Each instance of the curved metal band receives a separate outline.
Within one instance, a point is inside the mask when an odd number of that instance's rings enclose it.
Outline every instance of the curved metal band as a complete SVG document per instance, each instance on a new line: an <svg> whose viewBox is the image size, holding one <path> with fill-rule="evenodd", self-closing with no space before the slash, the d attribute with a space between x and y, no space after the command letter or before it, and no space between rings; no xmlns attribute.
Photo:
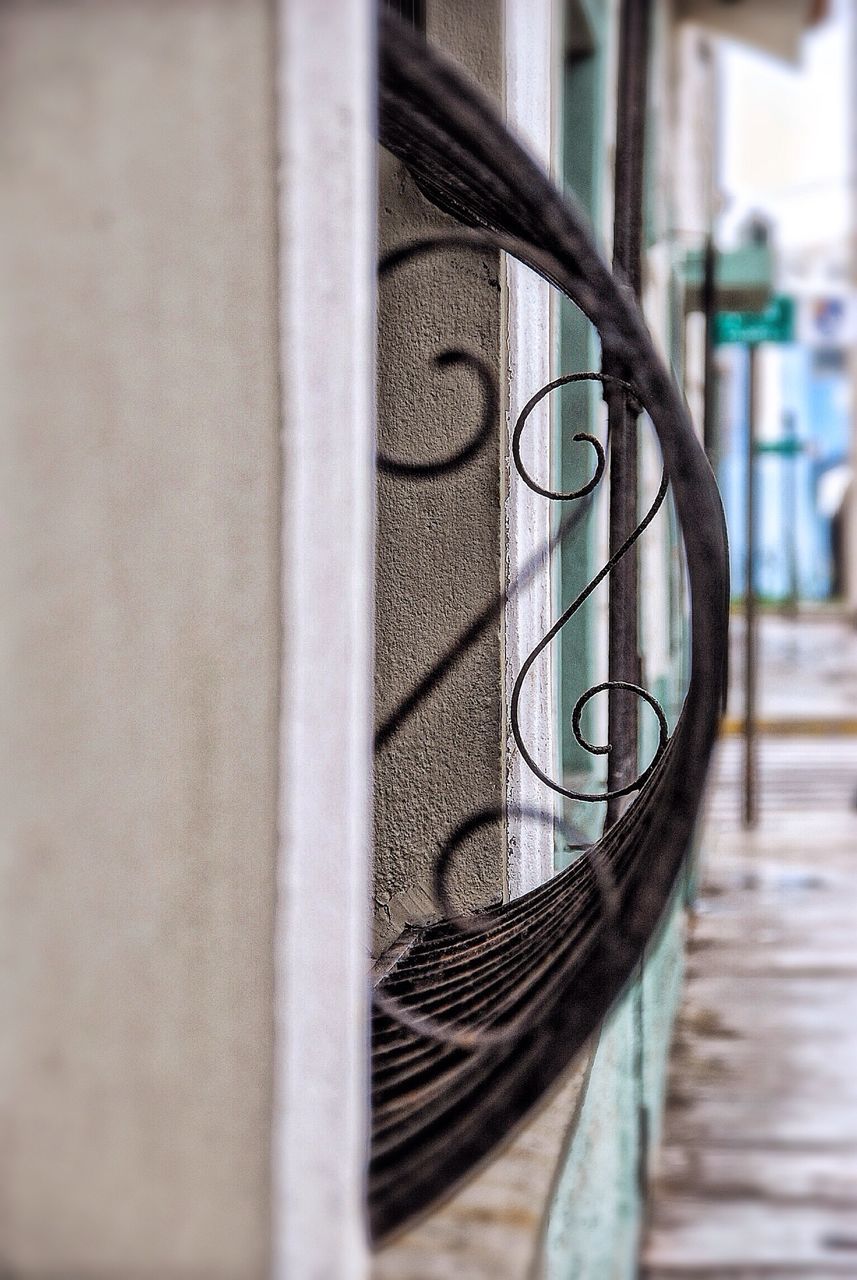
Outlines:
<svg viewBox="0 0 857 1280"><path fill-rule="evenodd" d="M371 1231L376 1242L431 1205L512 1134L572 1060L629 980L665 911L691 838L720 712L725 668L728 585L725 529L717 486L672 379L657 357L634 301L619 287L586 230L584 220L508 132L488 101L451 64L387 13L380 19L380 140L405 162L429 198L477 230L450 234L511 252L575 302L598 329L611 372L633 385L657 432L684 539L691 597L691 674L685 705L674 735L646 778L636 801L602 839L566 871L524 897L481 913L475 930L446 921L425 929L381 981L373 1015L373 1117L368 1191ZM604 911L605 883L611 892L609 919ZM431 1034L446 1025L454 1035Z"/></svg>

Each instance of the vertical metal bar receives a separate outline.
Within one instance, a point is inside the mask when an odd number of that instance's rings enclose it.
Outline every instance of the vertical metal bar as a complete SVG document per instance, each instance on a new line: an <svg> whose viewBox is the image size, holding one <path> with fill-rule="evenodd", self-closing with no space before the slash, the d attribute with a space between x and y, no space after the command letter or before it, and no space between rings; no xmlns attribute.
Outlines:
<svg viewBox="0 0 857 1280"><path fill-rule="evenodd" d="M703 439L706 452L712 467L716 467L718 447L716 417L714 363L714 329L716 305L716 277L717 253L713 236L709 233L706 239L704 254L702 296L705 329L704 340L703 411Z"/></svg>
<svg viewBox="0 0 857 1280"><path fill-rule="evenodd" d="M651 0L622 0L619 49L616 154L614 177L614 224L613 267L626 279L636 297L640 298L642 281L642 243L644 188L644 163Z"/></svg>
<svg viewBox="0 0 857 1280"><path fill-rule="evenodd" d="M651 0L622 0L620 15L616 156L614 178L614 224L613 269L638 301L641 297L644 196L645 134ZM613 556L638 523L638 405L624 392L613 390L606 393L610 457L609 553ZM608 619L608 680L641 683L638 616L639 580L639 556L636 544L616 565L610 577ZM608 758L608 791L630 784L638 774L638 699L626 690L611 689L608 695L608 739L612 748ZM641 959L635 991L635 1073L637 1120L637 1181L641 1201L645 1201L649 1154L648 1119L645 1094L645 1045L643 963ZM628 377L619 352L604 351L604 370ZM608 801L604 826L612 826L628 802L627 796Z"/></svg>
<svg viewBox="0 0 857 1280"><path fill-rule="evenodd" d="M614 269L638 299L641 295L645 134L650 16L650 0L623 0L620 21L619 86L614 193ZM612 556L636 526L638 515L638 484L637 423L639 410L626 393L608 389L606 394L610 455L609 548ZM639 683L641 667L638 649L638 552L636 546L617 565L610 576L609 603L608 680ZM626 691L611 689L608 696L609 740L613 748L608 758L608 790L614 790L631 783L638 773L638 700ZM604 371L625 373L619 353L604 352ZM611 826L626 805L624 797L607 803L606 825Z"/></svg>
<svg viewBox="0 0 857 1280"><path fill-rule="evenodd" d="M797 468L799 455L795 446L797 437L795 413L789 411L783 415L783 436L789 447L782 458L784 486L783 504L784 518L784 535L786 547L788 587L787 591L787 611L793 615L797 613L799 592L798 569L797 524L798 520L797 501Z"/></svg>
<svg viewBox="0 0 857 1280"><path fill-rule="evenodd" d="M753 828L757 822L756 715L757 637L757 616L754 569L756 557L756 417L755 413L757 346L752 343L748 349L748 360L746 480L746 556L744 680L745 688L744 741L744 790L743 823L746 828Z"/></svg>
<svg viewBox="0 0 857 1280"><path fill-rule="evenodd" d="M608 393L608 425L610 440L610 487L609 542L611 557L637 524L638 495L637 472L637 415L628 406L624 393ZM612 570L609 588L608 680L635 683L640 682L641 664L638 648L638 553L635 546ZM632 782L637 773L638 710L636 697L625 690L610 689L608 696L608 739L612 747L608 760L608 790L613 791ZM606 824L611 826L628 802L626 797L608 801Z"/></svg>

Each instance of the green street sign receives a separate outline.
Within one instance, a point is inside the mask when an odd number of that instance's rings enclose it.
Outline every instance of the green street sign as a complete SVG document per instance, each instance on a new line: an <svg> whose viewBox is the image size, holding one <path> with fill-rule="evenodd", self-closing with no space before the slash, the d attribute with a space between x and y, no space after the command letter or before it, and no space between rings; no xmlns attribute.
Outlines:
<svg viewBox="0 0 857 1280"><path fill-rule="evenodd" d="M782 456L798 456L805 450L805 442L791 437L781 439L760 441L755 444L755 453L760 454L768 454Z"/></svg>
<svg viewBox="0 0 857 1280"><path fill-rule="evenodd" d="M794 299L784 295L776 295L762 312L717 312L715 316L714 341L717 346L735 343L751 345L767 342L774 343L788 343L794 341Z"/></svg>

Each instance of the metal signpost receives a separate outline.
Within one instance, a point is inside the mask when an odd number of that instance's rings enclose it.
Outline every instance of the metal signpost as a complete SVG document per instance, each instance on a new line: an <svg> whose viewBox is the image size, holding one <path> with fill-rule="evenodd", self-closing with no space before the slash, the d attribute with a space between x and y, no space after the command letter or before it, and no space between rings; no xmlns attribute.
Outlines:
<svg viewBox="0 0 857 1280"><path fill-rule="evenodd" d="M799 591L797 531L798 525L798 503L796 465L784 465L782 471L783 486L782 499L784 518L783 536L785 546L788 584L787 599L788 611L794 616L797 612ZM796 419L793 411L783 413L783 434L779 439L761 441L756 444L756 456L776 457L794 464L805 452L805 444L796 436Z"/></svg>
<svg viewBox="0 0 857 1280"><path fill-rule="evenodd" d="M761 343L788 343L794 341L794 299L778 294L761 312L718 312L715 317L714 338L715 345L740 344L748 347L747 414L747 434L745 628L744 668L745 682L744 727L745 742L743 816L744 827L750 828L756 825L758 817L756 753L757 633L757 605L753 572L756 558L757 525L756 512L756 456L758 452L756 415L757 351Z"/></svg>

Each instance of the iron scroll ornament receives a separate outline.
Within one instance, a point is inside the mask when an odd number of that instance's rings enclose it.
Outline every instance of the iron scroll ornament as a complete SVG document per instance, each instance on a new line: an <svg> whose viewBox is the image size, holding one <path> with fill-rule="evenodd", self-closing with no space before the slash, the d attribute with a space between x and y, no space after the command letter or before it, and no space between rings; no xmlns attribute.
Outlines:
<svg viewBox="0 0 857 1280"><path fill-rule="evenodd" d="M632 296L619 285L586 230L583 218L509 133L488 100L448 60L387 12L380 19L379 133L381 142L406 164L425 194L472 229L469 235L517 257L575 303L597 329L612 374L632 384L657 433L684 541L690 596L691 662L687 698L673 734L646 777L635 802L585 856L550 881L517 900L484 910L473 922L445 920L414 934L376 986L372 1024L372 1130L367 1192L370 1232L377 1244L444 1195L509 1137L550 1090L626 986L664 915L692 836L722 706L727 635L728 577L725 525L715 480L671 377L660 362ZM610 884L609 911L605 902L605 876Z"/></svg>

